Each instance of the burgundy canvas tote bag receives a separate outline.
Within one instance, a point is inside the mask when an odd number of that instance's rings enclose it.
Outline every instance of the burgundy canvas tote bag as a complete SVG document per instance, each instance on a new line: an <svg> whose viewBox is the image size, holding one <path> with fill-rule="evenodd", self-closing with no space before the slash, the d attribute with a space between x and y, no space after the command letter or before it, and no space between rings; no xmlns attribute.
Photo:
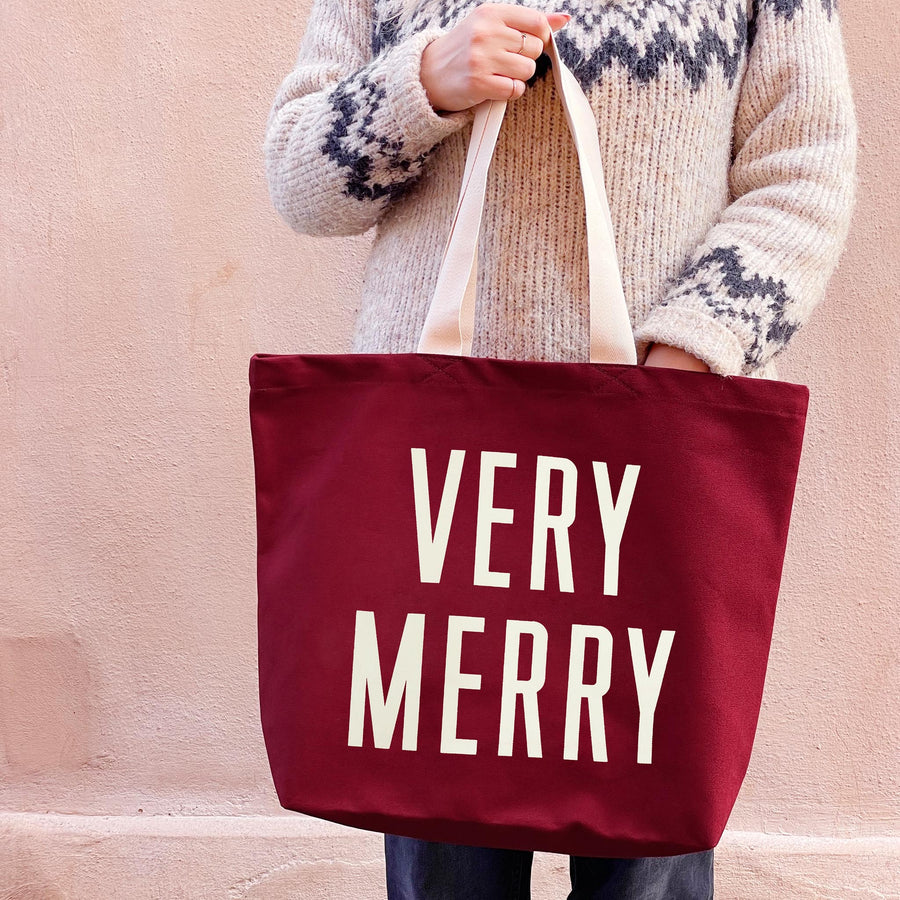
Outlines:
<svg viewBox="0 0 900 900"><path fill-rule="evenodd" d="M604 187L596 124L587 99L551 41L547 51L578 154L587 210L591 312L591 362L572 363L471 358L476 251L487 172L507 104L489 100L477 107L462 188L418 352L399 354L255 354L250 363L250 418L255 469L258 569L258 658L261 723L277 796L282 807L347 825L435 841L593 856L639 857L702 851L717 845L745 775L758 719L806 417L808 388L787 382L637 365Z"/></svg>

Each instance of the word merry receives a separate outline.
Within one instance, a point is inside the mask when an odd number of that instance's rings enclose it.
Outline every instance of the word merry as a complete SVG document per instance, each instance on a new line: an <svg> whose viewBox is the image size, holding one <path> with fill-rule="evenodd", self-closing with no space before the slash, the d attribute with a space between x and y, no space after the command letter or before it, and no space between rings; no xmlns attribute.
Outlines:
<svg viewBox="0 0 900 900"><path fill-rule="evenodd" d="M402 701L405 697L403 723L402 750L417 750L424 641L425 613L407 614L388 690L385 695L373 611L356 611L348 739L348 746L362 747L367 699L375 748L390 749ZM520 696L524 719L528 757L542 757L538 694L545 682L548 634L544 625L537 621L507 620L506 626L497 750L498 756L512 756L515 717ZM578 760L583 700L587 702L593 761L608 761L602 699L610 689L613 637L604 626L572 624L570 642L563 759ZM447 622L440 753L476 755L479 740L457 735L459 693L463 690L480 690L481 674L460 671L463 635L468 632L484 632L484 617L450 615ZM642 628L627 628L639 713L637 763L650 764L652 760L653 721L675 631L661 630L652 662L648 669ZM584 682L585 648L589 639L597 643L597 676L593 684ZM532 656L529 678L518 678L521 637L527 633L532 639Z"/></svg>
<svg viewBox="0 0 900 900"><path fill-rule="evenodd" d="M530 588L543 591L545 584L547 548L550 531L554 535L559 586L562 592L574 592L568 530L576 516L577 467L567 458L538 455L534 496ZM432 523L425 448L411 448L412 467L420 577L422 583L440 583L466 450L451 450L436 520ZM480 459L474 567L474 585L509 588L510 573L489 570L490 546L493 525L513 523L514 509L493 506L495 470L500 467L515 468L517 453L481 451ZM617 499L614 503L606 462L594 461L593 472L605 546L604 567L604 595L616 595L618 590L619 550L640 467L627 464ZM550 479L553 471L562 473L561 510L556 514L550 514Z"/></svg>

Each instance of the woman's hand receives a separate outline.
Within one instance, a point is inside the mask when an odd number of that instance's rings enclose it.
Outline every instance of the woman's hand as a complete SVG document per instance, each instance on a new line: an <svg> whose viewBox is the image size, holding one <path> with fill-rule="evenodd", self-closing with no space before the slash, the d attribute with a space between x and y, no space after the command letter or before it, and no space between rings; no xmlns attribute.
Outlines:
<svg viewBox="0 0 900 900"><path fill-rule="evenodd" d="M432 107L437 111L457 111L471 107L489 99L506 100L517 99L524 94L527 80L535 74L537 60L551 39L551 30L556 31L572 18L566 13L548 13L514 4L488 2L476 7L448 33L429 43L422 54L420 78Z"/></svg>
<svg viewBox="0 0 900 900"><path fill-rule="evenodd" d="M706 363L682 349L659 343L653 343L647 356L644 365L651 366L672 368L695 371L710 372L710 368Z"/></svg>

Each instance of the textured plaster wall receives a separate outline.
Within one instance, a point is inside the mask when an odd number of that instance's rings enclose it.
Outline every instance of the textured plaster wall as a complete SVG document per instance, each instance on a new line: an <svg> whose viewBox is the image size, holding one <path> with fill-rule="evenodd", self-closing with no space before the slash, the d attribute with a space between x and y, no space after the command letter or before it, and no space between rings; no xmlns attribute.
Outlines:
<svg viewBox="0 0 900 900"><path fill-rule="evenodd" d="M247 410L247 365L252 352L336 351L345 348L369 238L319 239L293 235L269 207L259 150L273 92L293 62L309 3L219 3L5 0L0 15L0 732L0 897L286 896L379 896L380 856L371 836L282 812L271 785L257 718L253 482ZM720 857L722 897L872 897L900 895L891 865L898 863L898 557L900 527L897 257L900 23L895 0L842 5L861 126L861 195L849 246L823 306L782 360L781 377L810 385L812 401L765 698L753 760ZM544 862L544 894L566 874L555 857ZM151 894L147 876L181 886Z"/></svg>

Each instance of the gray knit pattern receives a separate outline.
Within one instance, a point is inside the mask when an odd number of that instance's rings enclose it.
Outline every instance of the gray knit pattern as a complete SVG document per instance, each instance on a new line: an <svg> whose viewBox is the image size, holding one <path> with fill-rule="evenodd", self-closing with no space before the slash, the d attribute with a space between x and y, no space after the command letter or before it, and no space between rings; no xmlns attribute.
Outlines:
<svg viewBox="0 0 900 900"><path fill-rule="evenodd" d="M705 361L716 374L777 378L776 360L821 302L844 247L857 195L857 126L836 0L526 0L526 6L573 15L556 37L559 52L589 98L597 123L620 266L639 362L653 341L680 347ZM281 217L300 234L357 235L375 227L351 349L357 352L415 352L457 200L472 120L472 110L439 115L429 104L418 74L424 46L456 26L477 4L476 0L315 0L293 67L278 89L267 120L263 148L270 196ZM489 176L479 249L474 355L503 358L584 361L588 353L588 281L584 212L577 158L546 55L541 57L524 96L509 103Z"/></svg>

